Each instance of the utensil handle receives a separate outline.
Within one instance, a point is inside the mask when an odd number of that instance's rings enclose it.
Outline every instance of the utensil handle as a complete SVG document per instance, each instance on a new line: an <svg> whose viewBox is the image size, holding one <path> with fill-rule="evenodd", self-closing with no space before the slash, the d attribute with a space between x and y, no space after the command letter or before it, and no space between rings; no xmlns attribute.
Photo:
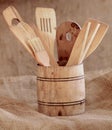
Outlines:
<svg viewBox="0 0 112 130"><path fill-rule="evenodd" d="M49 52L49 47L47 45L45 40L42 35L42 31L39 30L38 27L37 27L34 25L32 25L32 27L37 35L40 39L43 44L44 47L50 59L50 61L51 65L55 66L59 66L58 65L54 57L50 51Z"/></svg>
<svg viewBox="0 0 112 130"><path fill-rule="evenodd" d="M80 54L78 63L80 63L82 55L83 55L85 47L86 47L87 38L88 36L91 24L91 22L88 22L87 27L84 38L82 45L81 53Z"/></svg>
<svg viewBox="0 0 112 130"><path fill-rule="evenodd" d="M98 24L97 24L92 36L89 41L86 47L83 55L79 63L83 63L82 62L84 59L88 51L88 50L90 47L93 41L93 39L94 39L97 32L100 26L99 22Z"/></svg>

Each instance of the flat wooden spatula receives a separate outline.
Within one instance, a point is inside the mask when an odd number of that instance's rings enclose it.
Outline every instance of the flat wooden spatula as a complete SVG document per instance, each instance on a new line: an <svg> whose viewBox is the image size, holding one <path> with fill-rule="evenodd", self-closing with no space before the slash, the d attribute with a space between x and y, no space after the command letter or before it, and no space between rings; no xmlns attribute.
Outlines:
<svg viewBox="0 0 112 130"><path fill-rule="evenodd" d="M106 33L109 27L110 26L100 21L97 22L100 23L100 27L98 31L97 30L97 34L94 39L89 49L86 54L85 58L83 59L86 59L89 55L93 53L97 47L98 47ZM96 20L90 19L89 21L91 22Z"/></svg>
<svg viewBox="0 0 112 130"><path fill-rule="evenodd" d="M26 39L25 30L20 23L19 26L22 26L18 28L16 25L19 25L17 24L21 22L19 21L23 21L23 20L17 11L13 6L10 6L3 11L3 15L10 29L16 36L19 40L25 47L30 54L34 57L33 53L25 41Z"/></svg>
<svg viewBox="0 0 112 130"><path fill-rule="evenodd" d="M91 24L90 30L87 41L86 42L85 50L84 50L83 54L79 60L78 64L79 62L79 64L83 62L90 54L92 54L93 51L98 47L101 42L101 41L106 33L108 29L109 26L106 24L100 21L93 19L89 19L89 20Z"/></svg>
<svg viewBox="0 0 112 130"><path fill-rule="evenodd" d="M59 65L66 65L66 64L68 60L73 47L80 31L80 27L77 23L69 21L68 21L66 22L65 22L61 24L57 27L56 36L57 46Z"/></svg>
<svg viewBox="0 0 112 130"><path fill-rule="evenodd" d="M49 47L52 54L54 55L54 46L56 35L56 17L55 10L52 8L45 8L37 7L35 12L36 22L37 25L40 30L45 33L46 37L46 45L47 43Z"/></svg>

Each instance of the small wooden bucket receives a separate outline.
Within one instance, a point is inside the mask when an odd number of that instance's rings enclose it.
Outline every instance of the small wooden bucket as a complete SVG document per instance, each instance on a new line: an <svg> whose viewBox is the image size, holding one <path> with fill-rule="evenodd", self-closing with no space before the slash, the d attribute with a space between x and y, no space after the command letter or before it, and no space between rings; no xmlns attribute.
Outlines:
<svg viewBox="0 0 112 130"><path fill-rule="evenodd" d="M80 65L68 67L46 67L38 66L37 79L37 86L38 104L38 111L47 115L52 116L68 116L83 113L85 110L85 82L84 77L83 64L80 64Z"/></svg>

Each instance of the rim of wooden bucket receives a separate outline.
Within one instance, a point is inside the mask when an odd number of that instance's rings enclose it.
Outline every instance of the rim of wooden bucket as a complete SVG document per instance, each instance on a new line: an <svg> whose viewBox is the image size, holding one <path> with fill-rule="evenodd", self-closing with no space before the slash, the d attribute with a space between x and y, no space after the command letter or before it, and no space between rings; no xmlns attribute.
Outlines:
<svg viewBox="0 0 112 130"><path fill-rule="evenodd" d="M37 67L46 68L71 68L81 66L83 66L83 63L80 63L80 64L69 66L42 66L38 64L37 63Z"/></svg>

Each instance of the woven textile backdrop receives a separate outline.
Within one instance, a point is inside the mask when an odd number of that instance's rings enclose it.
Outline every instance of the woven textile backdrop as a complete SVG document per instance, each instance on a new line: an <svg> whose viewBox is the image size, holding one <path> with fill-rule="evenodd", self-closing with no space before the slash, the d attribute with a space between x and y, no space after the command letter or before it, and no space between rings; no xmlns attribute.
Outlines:
<svg viewBox="0 0 112 130"><path fill-rule="evenodd" d="M102 42L102 43L97 49L85 62L85 71L98 70L100 69L111 68L112 64L112 42L111 44L112 38L112 26L111 28L112 22L112 18L111 14L112 10L112 0L93 0L95 1L87 0L0 0L0 60L0 76L5 76L28 75L32 75L36 74L36 63L34 60L21 44L13 35L8 28L8 27L3 18L2 13L3 9L4 9L10 5L11 5L15 6L22 16L26 22L31 23L35 23L35 9L37 6L46 7L53 7L56 11L57 18L57 22L58 26L61 22L63 22L67 20L72 20L77 22L82 26L86 19L90 17L98 19L103 21L109 24L110 26L108 33L107 33Z"/></svg>

